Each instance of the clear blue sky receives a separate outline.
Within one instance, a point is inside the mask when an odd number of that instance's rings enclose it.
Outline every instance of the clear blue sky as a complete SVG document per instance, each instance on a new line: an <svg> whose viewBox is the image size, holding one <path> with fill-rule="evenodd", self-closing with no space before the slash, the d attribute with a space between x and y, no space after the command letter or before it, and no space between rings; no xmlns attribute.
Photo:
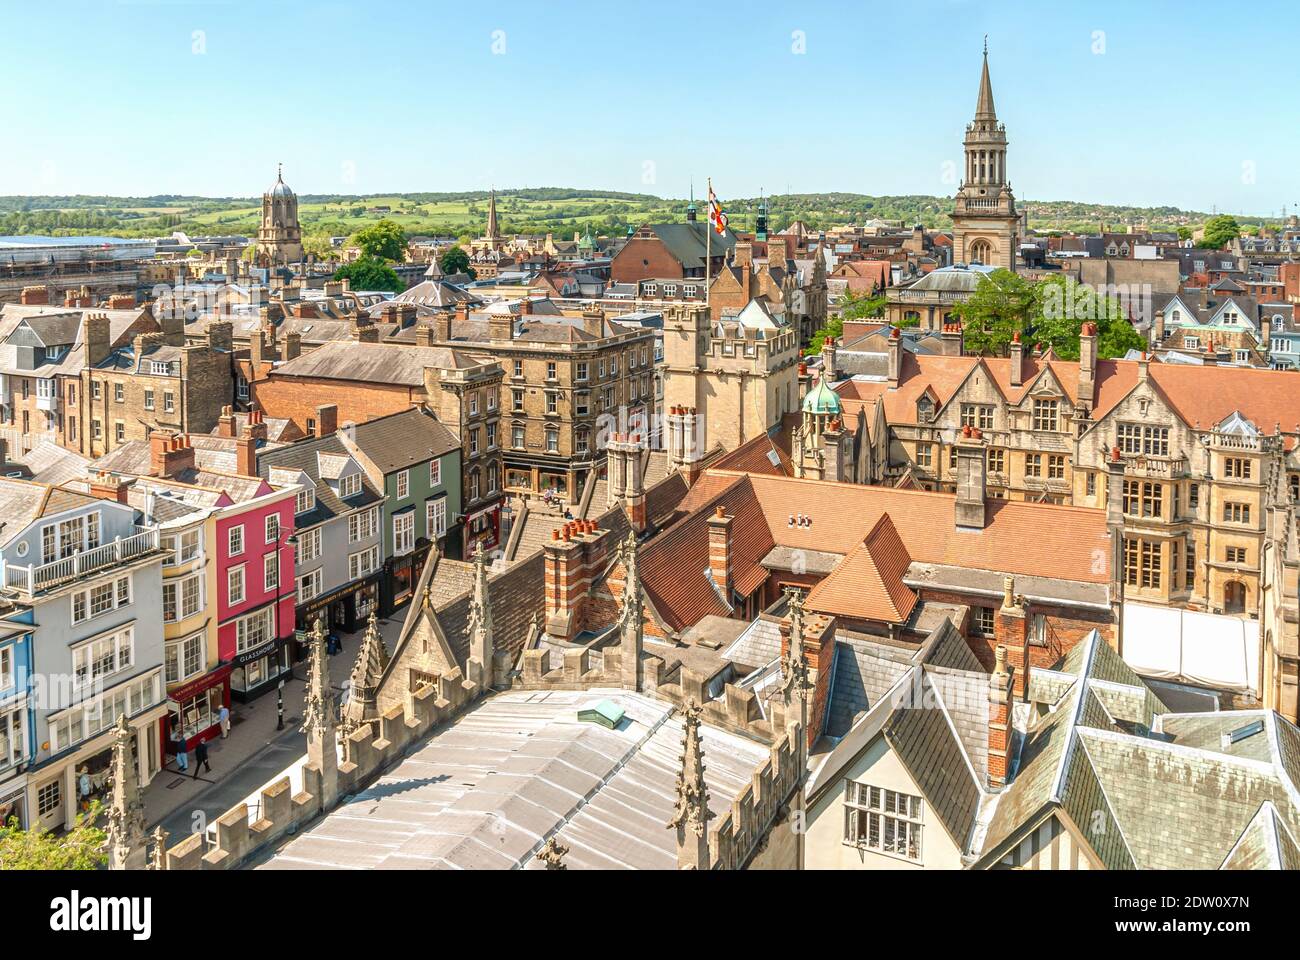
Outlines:
<svg viewBox="0 0 1300 960"><path fill-rule="evenodd" d="M1018 196L1275 214L1300 200L1300 131L1286 77L1300 30L1300 3L1266 0L1228 6L1158 0L1080 3L942 0L824 2L571 0L561 3L361 0L0 0L0 83L5 91L0 193L255 195L273 181L276 161L284 161L286 181L300 193L363 193L577 185L681 197L711 174L720 197L837 190L873 194L951 194L943 165L960 161L960 136L974 109L983 34L988 33L996 104L1011 141L1008 167Z"/></svg>

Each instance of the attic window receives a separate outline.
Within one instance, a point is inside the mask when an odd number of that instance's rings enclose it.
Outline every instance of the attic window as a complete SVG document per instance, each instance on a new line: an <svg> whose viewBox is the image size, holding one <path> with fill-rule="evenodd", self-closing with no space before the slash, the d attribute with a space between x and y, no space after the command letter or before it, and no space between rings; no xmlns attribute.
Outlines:
<svg viewBox="0 0 1300 960"><path fill-rule="evenodd" d="M1264 731L1264 721L1261 719L1234 729L1223 735L1222 740L1222 747L1227 747L1245 740Z"/></svg>

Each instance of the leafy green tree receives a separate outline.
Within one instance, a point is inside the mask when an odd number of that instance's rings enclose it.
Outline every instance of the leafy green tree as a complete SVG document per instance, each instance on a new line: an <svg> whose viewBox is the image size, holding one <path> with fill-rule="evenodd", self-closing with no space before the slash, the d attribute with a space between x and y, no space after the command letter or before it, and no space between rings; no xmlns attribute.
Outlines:
<svg viewBox="0 0 1300 960"><path fill-rule="evenodd" d="M1231 216L1226 214L1213 217L1205 223L1202 239L1197 246L1208 249L1219 249L1224 247L1233 239L1237 238L1240 234L1240 227L1237 221Z"/></svg>
<svg viewBox="0 0 1300 960"><path fill-rule="evenodd" d="M1051 276L1041 280L1032 287L1034 303L1027 330L1034 343L1050 346L1058 357L1068 360L1078 360L1080 331L1083 323L1092 321L1097 327L1099 358L1112 358L1122 356L1130 349L1141 349L1146 345L1144 338L1132 327L1122 302L1088 284L1082 284L1067 276Z"/></svg>
<svg viewBox="0 0 1300 960"><path fill-rule="evenodd" d="M1025 331L1035 313L1035 296L1032 284L1007 269L998 269L982 277L974 293L967 302L955 306L952 312L963 324L965 352L972 354L1005 355L1015 333Z"/></svg>
<svg viewBox="0 0 1300 960"><path fill-rule="evenodd" d="M73 829L59 837L38 826L27 830L21 829L15 817L7 825L0 825L0 870L93 870L102 868L108 861L106 833L94 824L102 810L96 801L85 814L78 815Z"/></svg>
<svg viewBox="0 0 1300 960"><path fill-rule="evenodd" d="M328 260L337 256L328 234L319 234L303 238L304 253L315 256L317 260Z"/></svg>
<svg viewBox="0 0 1300 960"><path fill-rule="evenodd" d="M439 259L439 265L445 274L465 273L473 278L477 275L470 266L470 261L468 253L458 245L454 245L442 253Z"/></svg>
<svg viewBox="0 0 1300 960"><path fill-rule="evenodd" d="M1179 226L1176 232L1179 240L1182 241L1191 240L1193 232L1191 228L1184 226Z"/></svg>
<svg viewBox="0 0 1300 960"><path fill-rule="evenodd" d="M333 279L349 279L353 290L402 292L404 285L392 268L381 259L365 256L342 266L333 274Z"/></svg>
<svg viewBox="0 0 1300 960"><path fill-rule="evenodd" d="M805 352L809 356L820 353L826 337L840 338L843 333L843 321L879 318L883 318L886 299L885 295L875 296L867 294L856 295L847 290L839 305L839 310L836 316L828 318L827 323L815 332Z"/></svg>
<svg viewBox="0 0 1300 960"><path fill-rule="evenodd" d="M392 220L385 218L366 228L359 231L353 236L352 241L361 251L363 257L400 262L404 261L406 256L406 235L401 226Z"/></svg>

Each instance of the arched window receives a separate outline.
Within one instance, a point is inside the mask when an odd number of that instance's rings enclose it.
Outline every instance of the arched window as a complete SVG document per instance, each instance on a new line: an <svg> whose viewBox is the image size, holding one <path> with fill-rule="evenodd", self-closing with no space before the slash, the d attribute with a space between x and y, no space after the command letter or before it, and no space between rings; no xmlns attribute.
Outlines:
<svg viewBox="0 0 1300 960"><path fill-rule="evenodd" d="M973 242L970 247L970 254L969 258L971 263L986 265L993 263L993 249L989 241L982 239L978 239Z"/></svg>

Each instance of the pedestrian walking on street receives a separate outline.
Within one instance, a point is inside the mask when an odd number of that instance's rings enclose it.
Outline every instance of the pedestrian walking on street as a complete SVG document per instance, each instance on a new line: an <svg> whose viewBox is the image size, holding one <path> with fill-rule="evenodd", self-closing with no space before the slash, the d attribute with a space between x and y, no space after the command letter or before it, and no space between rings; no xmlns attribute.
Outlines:
<svg viewBox="0 0 1300 960"><path fill-rule="evenodd" d="M179 736L178 732L174 730L172 739L175 749L177 766L179 771L186 772L188 768L188 758L186 745L183 737Z"/></svg>
<svg viewBox="0 0 1300 960"><path fill-rule="evenodd" d="M227 706L223 704L220 709L219 714L219 720L221 731L221 735L223 739L228 738L230 729L230 713Z"/></svg>
<svg viewBox="0 0 1300 960"><path fill-rule="evenodd" d="M195 751L195 757L196 763L194 777L196 780L201 769L205 769L210 774L211 770L208 760L208 752L206 744L201 738L196 744Z"/></svg>

